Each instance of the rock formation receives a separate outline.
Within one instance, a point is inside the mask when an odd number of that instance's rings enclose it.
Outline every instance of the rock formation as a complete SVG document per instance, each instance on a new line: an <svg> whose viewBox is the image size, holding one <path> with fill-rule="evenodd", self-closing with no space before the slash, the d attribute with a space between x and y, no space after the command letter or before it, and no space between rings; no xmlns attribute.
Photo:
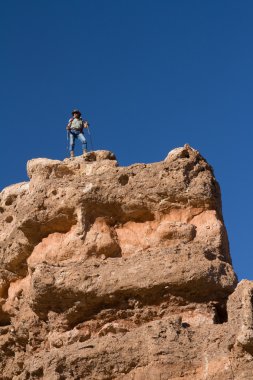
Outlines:
<svg viewBox="0 0 253 380"><path fill-rule="evenodd" d="M115 156L109 151L97 151L82 157L60 161L45 159L35 159L28 162L27 169L30 181L8 187L0 193L0 358L0 372L3 380L45 379L54 380L90 380L182 380L240 380L253 379L253 314L252 309L253 283L245 280L238 284L231 261L227 236L222 216L220 191L211 167L197 151L187 145L170 152L164 161L151 164L136 164L126 167L118 166Z"/></svg>

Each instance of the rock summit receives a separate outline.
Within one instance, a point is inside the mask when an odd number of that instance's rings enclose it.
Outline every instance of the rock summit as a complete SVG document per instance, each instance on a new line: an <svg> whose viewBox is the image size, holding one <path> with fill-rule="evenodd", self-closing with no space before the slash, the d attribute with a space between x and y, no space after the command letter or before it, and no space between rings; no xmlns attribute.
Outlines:
<svg viewBox="0 0 253 380"><path fill-rule="evenodd" d="M0 371L3 380L43 379L48 380L171 380L253 380L253 315L252 311L253 283L245 280L238 284L232 265L227 234L222 215L220 190L211 167L198 151L186 145L171 151L163 161L150 164L136 164L125 167L119 166L113 152L97 151L78 157L61 161L39 158L28 161L27 170L30 181L6 187L0 194Z"/></svg>

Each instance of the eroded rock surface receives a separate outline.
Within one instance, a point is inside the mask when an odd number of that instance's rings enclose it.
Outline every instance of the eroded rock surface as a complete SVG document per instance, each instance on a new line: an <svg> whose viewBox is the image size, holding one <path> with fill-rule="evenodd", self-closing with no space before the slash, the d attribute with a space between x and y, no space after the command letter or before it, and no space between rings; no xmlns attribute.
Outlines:
<svg viewBox="0 0 253 380"><path fill-rule="evenodd" d="M232 267L226 231L222 217L220 191L211 167L197 151L186 145L170 152L164 161L151 164L137 164L126 167L119 167L112 152L97 151L82 157L60 161L45 159L35 159L28 162L27 168L30 181L8 187L0 193L0 350L2 379L41 379L148 380L253 379L253 323L252 304L253 286L250 281L243 281L237 287L237 279Z"/></svg>

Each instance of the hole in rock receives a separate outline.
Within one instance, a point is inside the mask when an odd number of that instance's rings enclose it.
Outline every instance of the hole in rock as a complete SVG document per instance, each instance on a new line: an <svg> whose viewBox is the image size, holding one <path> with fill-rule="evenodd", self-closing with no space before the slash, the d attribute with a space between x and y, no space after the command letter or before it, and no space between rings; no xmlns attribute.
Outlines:
<svg viewBox="0 0 253 380"><path fill-rule="evenodd" d="M224 304L219 304L215 305L216 313L216 318L215 323L218 324L222 324L227 322L228 320L227 310L226 303L222 303Z"/></svg>
<svg viewBox="0 0 253 380"><path fill-rule="evenodd" d="M7 216L5 220L7 224L8 223L11 223L13 221L13 217L10 215L8 216Z"/></svg>
<svg viewBox="0 0 253 380"><path fill-rule="evenodd" d="M121 185L124 186L128 183L129 179L128 175L121 175L118 180Z"/></svg>
<svg viewBox="0 0 253 380"><path fill-rule="evenodd" d="M189 150L184 149L178 154L178 158L189 158L190 156L189 152L187 151Z"/></svg>
<svg viewBox="0 0 253 380"><path fill-rule="evenodd" d="M62 362L61 362L57 365L56 370L56 372L59 374L63 374L63 373L65 369L64 363Z"/></svg>
<svg viewBox="0 0 253 380"><path fill-rule="evenodd" d="M4 212L4 208L2 207L0 207L0 213L3 213Z"/></svg>
<svg viewBox="0 0 253 380"><path fill-rule="evenodd" d="M43 368L41 367L31 372L32 378L42 378L44 374Z"/></svg>
<svg viewBox="0 0 253 380"><path fill-rule="evenodd" d="M185 322L182 322L181 326L184 328L186 328L190 327L190 324Z"/></svg>
<svg viewBox="0 0 253 380"><path fill-rule="evenodd" d="M0 320L0 326L7 326L11 325L11 323L10 316L6 314L4 314Z"/></svg>
<svg viewBox="0 0 253 380"><path fill-rule="evenodd" d="M212 261L216 259L216 255L209 250L206 250L204 253L204 255L207 260Z"/></svg>
<svg viewBox="0 0 253 380"><path fill-rule="evenodd" d="M13 195L9 195L6 200L5 203L6 206L12 205L16 198L17 197Z"/></svg>

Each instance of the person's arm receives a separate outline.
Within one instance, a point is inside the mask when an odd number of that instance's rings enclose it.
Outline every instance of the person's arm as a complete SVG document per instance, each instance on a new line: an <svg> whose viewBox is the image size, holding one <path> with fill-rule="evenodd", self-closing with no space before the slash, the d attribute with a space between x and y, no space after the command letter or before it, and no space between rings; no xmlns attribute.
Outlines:
<svg viewBox="0 0 253 380"><path fill-rule="evenodd" d="M71 129L71 124L73 120L73 119L72 117L69 121L67 126L66 129L69 130Z"/></svg>
<svg viewBox="0 0 253 380"><path fill-rule="evenodd" d="M83 121L83 128L88 128L89 127L89 123L87 121Z"/></svg>

